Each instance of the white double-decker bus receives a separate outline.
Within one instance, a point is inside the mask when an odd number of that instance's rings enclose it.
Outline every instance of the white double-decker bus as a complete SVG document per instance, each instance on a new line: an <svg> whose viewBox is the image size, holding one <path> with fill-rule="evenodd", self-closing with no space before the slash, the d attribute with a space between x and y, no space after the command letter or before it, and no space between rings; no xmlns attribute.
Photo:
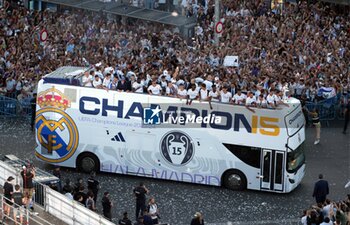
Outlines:
<svg viewBox="0 0 350 225"><path fill-rule="evenodd" d="M248 189L287 193L296 188L305 174L305 162L303 145L305 138L304 119L300 102L292 97L284 102L290 106L283 106L277 109L262 109L256 108L252 111L243 106L214 102L210 105L206 102L193 101L191 105L186 104L186 100L168 97L112 91L83 87L79 85L83 68L63 67L41 79L38 86L36 117L35 125L37 146L35 154L38 159L54 165L76 168L88 172L93 170L98 171L210 185L222 186L236 190Z"/></svg>

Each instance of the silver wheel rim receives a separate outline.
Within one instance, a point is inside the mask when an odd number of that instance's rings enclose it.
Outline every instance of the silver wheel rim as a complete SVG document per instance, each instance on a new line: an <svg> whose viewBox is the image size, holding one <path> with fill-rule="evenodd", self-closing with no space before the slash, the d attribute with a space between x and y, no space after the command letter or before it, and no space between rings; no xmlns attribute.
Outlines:
<svg viewBox="0 0 350 225"><path fill-rule="evenodd" d="M82 163L82 168L83 170L88 172L92 171L95 167L95 162L92 158L88 157L84 157L86 158L83 158Z"/></svg>
<svg viewBox="0 0 350 225"><path fill-rule="evenodd" d="M241 186L242 181L241 177L237 174L233 174L229 175L229 176L227 180L229 188L230 187L236 188Z"/></svg>

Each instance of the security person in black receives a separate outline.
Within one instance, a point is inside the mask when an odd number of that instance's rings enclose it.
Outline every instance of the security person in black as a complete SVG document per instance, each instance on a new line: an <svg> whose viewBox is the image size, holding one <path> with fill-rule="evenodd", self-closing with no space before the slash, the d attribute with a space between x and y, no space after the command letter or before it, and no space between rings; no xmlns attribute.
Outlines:
<svg viewBox="0 0 350 225"><path fill-rule="evenodd" d="M107 219L111 221L112 219L111 209L113 205L111 201L109 196L109 192L105 192L103 197L102 200L103 214Z"/></svg>
<svg viewBox="0 0 350 225"><path fill-rule="evenodd" d="M139 218L140 212L142 217L143 212L146 208L146 194L150 193L149 192L149 191L142 182L141 182L139 186L134 188L133 193L135 194L136 200L136 212L135 216L136 219Z"/></svg>
<svg viewBox="0 0 350 225"><path fill-rule="evenodd" d="M98 191L100 187L99 188L99 183L96 179L95 181L96 173L94 172L95 171L91 172L90 176L87 181L88 190L93 192L92 193L94 194L94 198L93 198L96 203L97 201L97 197Z"/></svg>

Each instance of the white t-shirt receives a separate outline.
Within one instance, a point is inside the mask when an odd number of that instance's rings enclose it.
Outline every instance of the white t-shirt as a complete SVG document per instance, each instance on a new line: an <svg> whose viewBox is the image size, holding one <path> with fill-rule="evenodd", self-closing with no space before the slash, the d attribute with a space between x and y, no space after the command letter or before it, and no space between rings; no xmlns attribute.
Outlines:
<svg viewBox="0 0 350 225"><path fill-rule="evenodd" d="M303 216L301 219L301 224L303 225L307 225L307 216Z"/></svg>
<svg viewBox="0 0 350 225"><path fill-rule="evenodd" d="M232 94L229 92L223 93L225 92L221 91L220 96L221 102L224 103L229 103L231 98L232 98Z"/></svg>
<svg viewBox="0 0 350 225"><path fill-rule="evenodd" d="M212 88L213 82L206 80L203 82L206 86L206 89L210 91Z"/></svg>
<svg viewBox="0 0 350 225"><path fill-rule="evenodd" d="M112 75L114 72L114 68L112 67L108 67L106 68L105 68L103 73L104 77L107 73L110 73Z"/></svg>
<svg viewBox="0 0 350 225"><path fill-rule="evenodd" d="M257 102L257 106L263 107L267 107L267 101L265 99L259 100L261 99L257 99L256 104Z"/></svg>
<svg viewBox="0 0 350 225"><path fill-rule="evenodd" d="M194 92L192 89L190 89L187 91L187 95L188 95L190 99L195 99L198 95L198 91L195 90Z"/></svg>
<svg viewBox="0 0 350 225"><path fill-rule="evenodd" d="M110 82L111 84L111 79L109 79L105 78L103 81L103 86L105 87L109 87Z"/></svg>
<svg viewBox="0 0 350 225"><path fill-rule="evenodd" d="M18 81L16 85L16 89L17 91L21 91L22 89L22 82L20 81Z"/></svg>
<svg viewBox="0 0 350 225"><path fill-rule="evenodd" d="M319 225L333 225L333 223L331 221L327 223L325 222L323 222Z"/></svg>
<svg viewBox="0 0 350 225"><path fill-rule="evenodd" d="M25 92L29 92L31 90L31 86L29 85L25 85L24 84L23 89Z"/></svg>
<svg viewBox="0 0 350 225"><path fill-rule="evenodd" d="M99 71L95 71L95 75L98 75L102 80L104 77L103 75L102 72Z"/></svg>
<svg viewBox="0 0 350 225"><path fill-rule="evenodd" d="M158 84L155 85L157 86L150 85L147 90L150 91L151 91L152 95L158 95L160 94L162 89L160 85Z"/></svg>
<svg viewBox="0 0 350 225"><path fill-rule="evenodd" d="M206 90L200 89L199 93L201 101L202 100L207 100L208 98L208 90L204 89Z"/></svg>
<svg viewBox="0 0 350 225"><path fill-rule="evenodd" d="M215 101L220 101L218 99L219 95L218 91L214 92L213 91L212 89L209 93L209 97L213 98L210 100Z"/></svg>
<svg viewBox="0 0 350 225"><path fill-rule="evenodd" d="M149 214L150 214L152 219L157 219L157 214L156 216L157 212L157 205L156 204L152 204L150 205L149 206Z"/></svg>
<svg viewBox="0 0 350 225"><path fill-rule="evenodd" d="M276 96L274 95L269 95L271 94L267 95L266 99L268 104L271 105L271 103L274 107L275 105Z"/></svg>
<svg viewBox="0 0 350 225"><path fill-rule="evenodd" d="M99 78L97 82L94 78L93 82L93 86L96 88L102 84L102 80L100 79Z"/></svg>
<svg viewBox="0 0 350 225"><path fill-rule="evenodd" d="M82 79L83 86L88 87L92 87L92 83L91 82L93 79L92 75L87 76L89 77L83 76ZM85 84L84 83L88 81L91 81Z"/></svg>
<svg viewBox="0 0 350 225"><path fill-rule="evenodd" d="M11 90L15 87L16 83L17 82L13 79L11 80L7 80L6 83L6 88L7 90Z"/></svg>
<svg viewBox="0 0 350 225"><path fill-rule="evenodd" d="M256 99L254 95L253 97L247 97L246 101L246 105L249 106L253 104L254 103L256 103Z"/></svg>
<svg viewBox="0 0 350 225"><path fill-rule="evenodd" d="M241 93L240 95L236 94L233 96L233 98L236 104L243 104L245 99L247 98L245 94Z"/></svg>
<svg viewBox="0 0 350 225"><path fill-rule="evenodd" d="M187 90L186 89L180 90L180 88L177 92L178 96L182 98L185 98L187 95Z"/></svg>
<svg viewBox="0 0 350 225"><path fill-rule="evenodd" d="M143 89L141 84L137 82L134 82L132 85L132 87L135 91L135 93L143 93Z"/></svg>
<svg viewBox="0 0 350 225"><path fill-rule="evenodd" d="M166 89L166 94L171 95L169 94L173 95L176 95L178 87L177 89L177 87L174 83L173 85L173 88L171 88L167 86Z"/></svg>
<svg viewBox="0 0 350 225"><path fill-rule="evenodd" d="M323 207L323 211L324 217L330 217L330 215L329 215L331 210L333 209L333 205L331 204L329 204Z"/></svg>

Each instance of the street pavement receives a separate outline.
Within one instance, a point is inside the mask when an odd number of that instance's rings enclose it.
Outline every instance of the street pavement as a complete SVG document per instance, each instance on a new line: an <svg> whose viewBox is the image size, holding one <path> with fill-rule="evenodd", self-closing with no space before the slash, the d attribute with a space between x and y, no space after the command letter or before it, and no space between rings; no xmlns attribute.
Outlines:
<svg viewBox="0 0 350 225"><path fill-rule="evenodd" d="M329 198L336 201L343 199L350 193L350 188L345 190L344 186L350 178L350 134L345 135L341 133L342 129L342 121L328 123L329 127L323 124L321 135L321 144L314 146L314 139L315 131L312 127L306 129L306 174L301 184L292 193L282 194L253 191L236 192L219 187L215 187L144 178L106 173L98 174L97 178L101 184L101 190L99 194L98 204L99 212L102 212L101 200L103 192L109 191L114 202L113 211L114 222L125 211L129 211L129 218L134 219L135 201L131 190L142 180L150 190L150 195L155 197L160 210L161 221L175 225L189 224L196 210L203 213L206 223L217 224L231 222L243 224L279 224L273 221L283 221L298 220L303 210L315 203L312 197L313 187L319 173L323 173L325 178L330 183L330 193ZM34 158L35 138L27 121L17 119L5 120L0 118L0 154L13 154L20 158L32 160L36 166L42 169L51 170L50 166L38 161ZM87 181L88 175L79 173L72 169L62 168L62 180L68 178L75 182L80 177ZM288 224L281 222L280 224Z"/></svg>

